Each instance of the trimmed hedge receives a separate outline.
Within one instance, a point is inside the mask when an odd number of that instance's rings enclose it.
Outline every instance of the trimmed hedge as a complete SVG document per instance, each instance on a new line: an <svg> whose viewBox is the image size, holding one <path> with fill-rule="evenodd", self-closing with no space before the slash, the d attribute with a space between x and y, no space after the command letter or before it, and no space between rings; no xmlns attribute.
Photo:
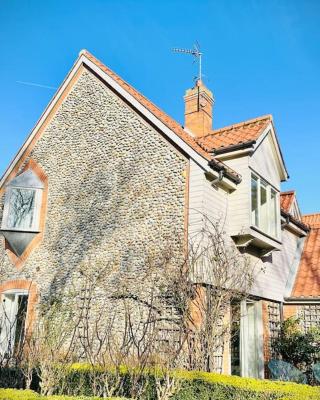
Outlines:
<svg viewBox="0 0 320 400"><path fill-rule="evenodd" d="M183 380L182 390L172 399L179 400L193 400L198 399L211 400L239 400L245 399L247 400L266 399L271 400L275 399L288 400L307 400L320 399L320 388L311 386L288 382L282 382L266 380L261 380L249 378L243 378L235 376L229 376L211 373L199 372L190 372L180 371L173 374Z"/></svg>
<svg viewBox="0 0 320 400"><path fill-rule="evenodd" d="M171 400L320 400L320 387L315 387L295 383L253 379L251 378L242 378L235 376L229 376L211 373L192 371L173 371L170 375L181 382L181 388L176 394L172 396ZM44 397L33 391L6 389L0 389L0 400L42 400L46 399L55 400L97 400L93 395L90 383L90 375L93 369L87 365L81 364L75 364L69 368L66 377L65 387L67 387L67 394L76 396L77 397L59 396L54 396ZM156 400L155 377L150 371L142 377L142 380L148 383L146 392L141 400ZM123 367L121 371L124 380L123 391L119 394L126 398L130 398L130 373ZM98 375L102 370L96 367L93 372ZM111 376L113 371L109 371Z"/></svg>
<svg viewBox="0 0 320 400"><path fill-rule="evenodd" d="M94 397L88 397L80 396L76 397L64 396L42 396L35 392L30 390L7 389L0 389L0 400L101 400L100 398ZM109 398L109 400L120 400L120 398Z"/></svg>
<svg viewBox="0 0 320 400"><path fill-rule="evenodd" d="M171 400L275 400L280 399L283 400L320 400L320 387L310 387L312 386L288 382L283 382L246 378L194 371L175 371L170 374L181 382L181 390L176 393ZM82 387L83 392L79 394L92 395L89 383L89 379L91 367L81 364L76 364L70 368L67 378L68 380L67 387L76 390L80 387ZM148 383L147 391L143 398L147 400L152 400L156 399L154 376L150 372L143 377ZM125 380L123 396L129 397L130 377L127 371L123 368L122 372ZM95 369L95 373L99 373L99 369ZM78 394L75 390L74 394Z"/></svg>

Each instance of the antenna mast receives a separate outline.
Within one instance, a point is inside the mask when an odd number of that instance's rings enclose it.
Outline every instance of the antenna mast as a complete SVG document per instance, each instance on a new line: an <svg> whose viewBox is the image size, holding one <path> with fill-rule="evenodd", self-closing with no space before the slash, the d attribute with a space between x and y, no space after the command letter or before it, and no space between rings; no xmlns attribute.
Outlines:
<svg viewBox="0 0 320 400"><path fill-rule="evenodd" d="M172 48L173 52L187 54L189 54L195 57L195 59L198 59L199 61L199 71L198 80L202 81L202 54L204 54L200 51L200 47L198 41L195 45L194 43L194 48L192 49Z"/></svg>

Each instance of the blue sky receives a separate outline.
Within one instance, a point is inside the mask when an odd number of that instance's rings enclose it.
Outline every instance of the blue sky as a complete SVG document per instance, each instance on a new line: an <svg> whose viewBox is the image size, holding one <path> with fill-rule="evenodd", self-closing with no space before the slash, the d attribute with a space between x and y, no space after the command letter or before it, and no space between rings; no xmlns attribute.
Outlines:
<svg viewBox="0 0 320 400"><path fill-rule="evenodd" d="M0 173L1 175L25 139L54 93L53 89L26 85L18 82L32 82L53 87L58 87L82 48L86 48L177 120L183 123L183 96L185 89L192 86L197 71L191 57L172 53L171 47L190 47L198 39L204 52L203 69L206 84L215 93L214 128L269 113L273 114L276 128L291 178L282 189L296 188L301 209L305 214L320 210L320 177L319 173L320 125L320 2L316 0L271 0L169 1L53 0L42 1L32 0L0 0Z"/></svg>

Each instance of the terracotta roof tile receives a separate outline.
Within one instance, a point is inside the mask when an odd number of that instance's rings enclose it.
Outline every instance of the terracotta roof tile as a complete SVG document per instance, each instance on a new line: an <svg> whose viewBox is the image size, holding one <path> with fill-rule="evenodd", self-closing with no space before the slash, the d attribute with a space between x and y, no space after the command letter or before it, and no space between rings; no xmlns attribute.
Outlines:
<svg viewBox="0 0 320 400"><path fill-rule="evenodd" d="M266 115L254 119L248 120L244 122L228 126L217 130L213 130L207 135L197 140L198 143L209 152L223 148L252 141L257 140L260 135L265 129L270 122L272 122L272 115Z"/></svg>
<svg viewBox="0 0 320 400"><path fill-rule="evenodd" d="M193 137L186 133L180 125L174 120L161 110L154 104L143 95L135 89L120 77L109 68L87 51L84 51L85 56L91 61L105 72L110 76L128 92L137 100L162 121L166 125L176 133L180 137L200 154L209 160L211 158L209 154L200 146L196 142Z"/></svg>
<svg viewBox="0 0 320 400"><path fill-rule="evenodd" d="M239 174L222 162L214 159L210 153L190 135L172 118L165 113L143 95L135 89L90 53L86 50L82 50L80 54L84 54L89 60L110 76L121 86L152 113L163 123L180 137L184 141L198 153L208 160L208 161L213 160L215 165L221 166L232 176L237 180L241 178Z"/></svg>
<svg viewBox="0 0 320 400"><path fill-rule="evenodd" d="M280 195L280 206L283 211L287 213L289 213L294 199L295 197L295 191L294 190L290 191L282 192Z"/></svg>
<svg viewBox="0 0 320 400"><path fill-rule="evenodd" d="M294 297L308 298L313 297L320 297L320 213L303 216L302 220L305 224L309 225L311 229L305 243L297 275L291 296Z"/></svg>
<svg viewBox="0 0 320 400"><path fill-rule="evenodd" d="M316 213L312 214L304 215L302 218L303 222L308 225L312 228L320 228L320 213Z"/></svg>

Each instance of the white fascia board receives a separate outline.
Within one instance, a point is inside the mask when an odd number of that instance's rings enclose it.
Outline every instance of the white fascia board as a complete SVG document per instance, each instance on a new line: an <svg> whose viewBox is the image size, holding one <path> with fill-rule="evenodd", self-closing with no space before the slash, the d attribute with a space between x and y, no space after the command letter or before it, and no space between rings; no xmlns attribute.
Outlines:
<svg viewBox="0 0 320 400"><path fill-rule="evenodd" d="M136 109L150 121L174 143L193 159L203 170L217 177L219 176L217 172L212 169L208 164L208 160L199 154L189 145L175 133L147 108L143 105L133 96L129 93L116 81L109 75L98 67L84 55L81 55L80 60L85 64L125 99ZM227 177L223 177L223 183L228 189L235 190L238 186Z"/></svg>
<svg viewBox="0 0 320 400"><path fill-rule="evenodd" d="M19 160L32 141L34 137L46 119L68 85L78 70L82 63L79 57L74 65L67 75L65 79L60 86L52 98L31 132L24 143L19 150L17 154L10 164L9 166L1 178L0 183L0 188L1 188Z"/></svg>
<svg viewBox="0 0 320 400"><path fill-rule="evenodd" d="M200 155L190 146L184 141L174 132L169 128L161 121L149 110L143 105L133 96L129 93L116 81L109 75L97 66L90 60L82 54L79 60L85 64L99 76L109 85L132 105L136 109L142 114L150 121L173 142L192 158L195 162L201 166L205 171L212 172L212 170L208 164L208 160Z"/></svg>
<svg viewBox="0 0 320 400"><path fill-rule="evenodd" d="M270 131L273 143L274 148L277 156L280 169L282 177L282 181L286 180L289 178L284 162L281 152L280 153L279 143L277 139L273 124L270 122L262 133L259 137L255 145L254 146L255 151L260 145L269 133Z"/></svg>
<svg viewBox="0 0 320 400"><path fill-rule="evenodd" d="M208 160L199 154L190 146L185 142L174 132L163 123L150 111L138 101L111 77L92 62L81 52L79 57L70 71L56 92L33 129L2 177L0 181L0 188L1 188L19 160L32 141L34 137L40 128L70 82L82 64L86 65L92 70L114 89L157 127L171 140L195 161L198 165L202 167L204 171L208 172L218 177L218 173L211 168L208 164ZM236 184L224 176L223 181L226 187L233 190L237 188Z"/></svg>
<svg viewBox="0 0 320 400"><path fill-rule="evenodd" d="M303 297L299 298L289 297L284 299L284 305L303 305L308 304L306 305L313 304L320 304L320 296L318 297L309 298Z"/></svg>
<svg viewBox="0 0 320 400"><path fill-rule="evenodd" d="M9 166L2 177L0 183L0 189L15 166L16 164L30 144L37 132L55 105L65 89L74 76L81 65L85 64L113 88L156 126L179 147L184 151L198 164L206 171L218 176L218 175L208 164L208 160L200 155L185 142L175 133L163 123L152 113L121 86L110 76L98 67L83 54L81 54L63 82L60 86L31 132L26 140ZM223 179L226 185L231 189L236 189L236 184L227 178L225 176Z"/></svg>
<svg viewBox="0 0 320 400"><path fill-rule="evenodd" d="M226 153L215 155L215 158L219 160L219 161L230 160L228 159L238 158L243 156L250 155L253 151L253 145L252 147L244 149L231 151Z"/></svg>

